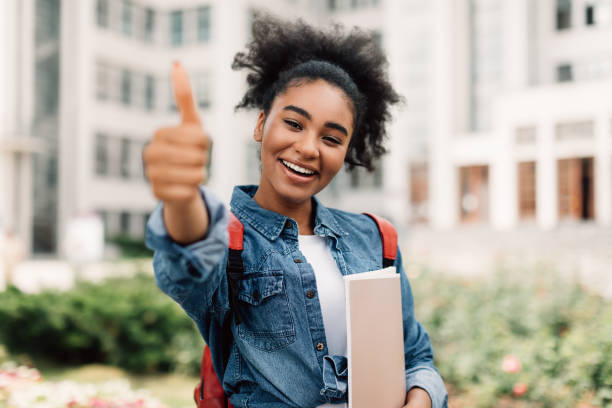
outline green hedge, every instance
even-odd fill
[[[612,403],[612,304],[543,269],[503,271],[483,280],[450,278],[425,272],[411,279],[414,292],[417,317],[429,331],[435,350],[436,364],[455,398],[465,401],[462,406],[488,407],[493,406],[574,407],[584,402],[609,407]],[[24,353],[41,356],[63,364],[97,362],[112,364],[137,372],[178,370],[197,374],[203,343],[192,322],[176,304],[158,289],[150,275],[132,278],[107,280],[101,285],[82,283],[69,292],[45,292],[34,295],[23,294],[14,288],[0,294],[0,340],[11,354]],[[501,361],[511,354],[521,361],[521,370],[514,373],[504,372]],[[527,385],[526,393],[519,395],[512,389],[518,384]],[[415,269],[407,268],[412,276]]]
[[[37,294],[25,294],[13,287],[0,294],[0,342],[4,343],[11,355],[23,353],[64,364],[78,364],[95,362],[116,365],[135,372],[163,372],[175,370],[197,372],[203,343],[195,327],[183,310],[157,288],[152,277],[143,274],[132,278],[110,279],[101,284],[80,283],[72,290],[65,292],[48,291]]]
[[[144,239],[138,239],[134,238],[124,235],[118,235],[120,236],[115,236],[108,239],[108,242],[117,246],[120,251],[122,257],[127,258],[149,258],[153,256],[153,251],[148,248],[145,244]]]
[[[446,382],[463,395],[471,396],[471,406],[491,407],[503,405],[503,399],[522,401],[528,406],[558,408],[578,406],[579,402],[607,406],[612,405],[612,304],[595,295],[586,292],[577,285],[563,280],[544,268],[534,270],[516,271],[504,270],[482,281],[434,276],[426,272],[412,282],[415,298],[417,317],[429,331],[435,351],[436,364]],[[510,355],[516,356],[521,363],[521,370],[512,374],[501,369],[503,358]],[[523,392],[513,392],[513,386],[523,384]]]

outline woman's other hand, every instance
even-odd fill
[[[413,387],[408,393],[406,399],[406,404],[403,408],[431,408],[431,400],[428,393],[424,390],[417,387]]]

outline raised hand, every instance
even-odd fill
[[[143,155],[147,176],[155,196],[166,204],[186,204],[198,197],[199,193],[198,185],[206,181],[206,168],[209,152],[209,142],[203,130],[195,105],[187,74],[180,63],[174,63],[172,78],[176,101],[181,115],[181,123],[177,126],[160,128],[155,133],[151,142],[146,148]]]
[[[173,65],[172,78],[176,101],[181,117],[181,123],[176,126],[159,128],[143,152],[146,174],[154,195],[164,203],[164,222],[172,238],[180,243],[189,243],[201,238],[206,232],[208,225],[206,208],[200,194],[199,185],[206,181],[206,167],[209,157],[209,140],[205,134],[196,108],[187,73],[181,64],[177,62]]]

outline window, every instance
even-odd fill
[[[210,39],[210,6],[199,7],[197,13],[197,18],[198,42],[208,42]]]
[[[98,133],[96,135],[95,166],[95,174],[100,176],[104,176],[108,175],[109,168],[108,163],[108,138],[105,134]]]
[[[109,96],[108,92],[109,88],[109,72],[108,67],[99,63],[96,68],[96,100],[107,100]]]
[[[428,163],[414,163],[410,165],[410,192],[411,214],[411,221],[415,223],[420,223],[427,222],[428,218]]]
[[[126,179],[130,177],[130,144],[131,144],[129,139],[121,139],[120,148],[120,167],[119,171],[120,177]]]
[[[155,81],[153,76],[147,75],[145,78],[145,109],[149,111],[154,110],[155,85]]]
[[[611,13],[612,1],[608,0],[587,0],[585,6],[585,25],[590,26],[599,25],[603,26],[608,25],[610,21]]]
[[[563,30],[571,28],[571,17],[572,7],[571,0],[557,0],[556,13],[556,30]]]
[[[561,141],[580,140],[589,139],[593,138],[594,134],[594,125],[593,121],[587,120],[586,121],[582,121],[559,123],[555,125],[555,137],[557,141]]]
[[[180,10],[178,11],[173,11],[170,15],[170,29],[171,45],[176,46],[180,46],[183,42],[183,14]]]
[[[531,126],[524,127],[520,127],[516,129],[515,134],[515,141],[517,145],[525,145],[534,144],[536,141],[536,131],[535,127]]]
[[[152,42],[154,38],[155,22],[155,11],[149,8],[145,8],[145,21],[144,38],[146,42]]]
[[[557,82],[569,82],[573,81],[573,73],[572,66],[569,64],[562,64],[557,67]]]
[[[488,189],[488,166],[468,166],[459,168],[459,177],[460,195],[459,199],[460,209],[460,218],[462,222],[470,223],[475,222],[480,222],[488,220],[488,203],[489,198]]]
[[[558,160],[558,208],[560,219],[581,220],[587,220],[594,219],[595,215],[594,198],[594,160],[591,156],[586,158],[575,158]]]
[[[35,117],[53,116],[57,113],[59,106],[59,56],[56,52],[46,58],[38,60],[35,65],[35,82],[34,86],[37,91],[37,98],[35,98]]]
[[[121,212],[120,215],[120,231],[121,235],[127,235],[129,234],[130,226],[130,214],[126,212]]]
[[[108,27],[108,21],[109,13],[108,0],[97,0],[96,11],[96,18],[98,26],[104,28]]]
[[[129,37],[132,33],[132,3],[128,0],[124,0],[122,4],[122,12],[121,16],[122,26],[122,32]]]
[[[521,220],[534,218],[536,214],[536,164],[533,160],[529,162],[522,162],[518,163],[518,173],[519,217]]]
[[[585,24],[588,25],[595,25],[595,8],[593,4],[587,4],[585,7]]]
[[[210,107],[211,103],[210,96],[210,83],[211,83],[209,75],[205,73],[195,76],[195,89],[198,106],[202,108],[206,108]]]
[[[131,74],[128,70],[123,70],[121,78],[121,102],[126,105],[130,105],[131,101]]]
[[[59,40],[60,32],[60,0],[37,0],[34,7],[35,11],[35,41],[37,45],[39,45]]]

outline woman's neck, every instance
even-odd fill
[[[253,198],[259,206],[265,209],[276,212],[287,217],[291,218],[297,222],[300,235],[314,235],[314,222],[312,198],[300,203],[296,203],[267,199],[264,193],[259,188]]]

